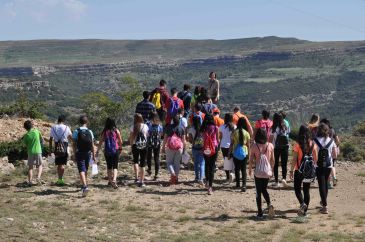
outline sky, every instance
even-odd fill
[[[271,36],[288,37],[316,41],[361,40],[365,40],[365,0],[0,0],[0,40],[58,39],[228,39]]]

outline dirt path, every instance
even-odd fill
[[[0,241],[27,241],[36,240],[51,241],[203,241],[365,241],[365,168],[363,164],[339,163],[338,168],[339,185],[329,191],[329,215],[323,215],[318,212],[320,202],[317,184],[311,189],[310,217],[302,219],[297,217],[296,212],[298,205],[291,183],[288,188],[270,189],[269,193],[276,210],[276,218],[259,221],[254,220],[256,212],[255,192],[253,180],[248,180],[248,190],[244,193],[233,188],[233,184],[224,185],[224,172],[220,170],[216,172],[215,191],[212,196],[208,196],[205,189],[198,186],[192,182],[193,172],[186,169],[182,170],[179,186],[165,187],[168,176],[166,171],[162,172],[161,182],[147,181],[147,188],[139,188],[134,185],[131,176],[131,165],[125,162],[120,165],[119,181],[120,187],[117,191],[106,187],[104,164],[100,167],[101,171],[98,177],[91,179],[91,191],[89,197],[80,198],[80,190],[76,186],[77,176],[76,167],[68,167],[66,171],[66,180],[70,185],[63,187],[55,187],[51,182],[57,178],[53,166],[44,175],[47,185],[25,188],[20,185],[25,179],[22,168],[18,168],[12,175],[0,177],[0,201],[1,205],[0,226]]]

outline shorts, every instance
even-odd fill
[[[42,165],[42,154],[31,154],[29,155],[28,156],[28,165],[29,167],[38,166]]]
[[[55,160],[55,165],[66,165],[67,163],[68,157],[68,153],[66,153],[66,155],[62,157],[57,157],[56,155]],[[68,143],[66,142],[64,142],[65,149],[67,150],[68,148]]]
[[[145,167],[146,166],[146,162],[147,148],[143,149],[137,149],[135,144],[132,146],[133,162],[134,164],[138,164],[140,168],[141,167]]]
[[[115,155],[110,155],[104,154],[107,165],[107,169],[109,170],[118,169],[119,153],[118,151]]]
[[[86,173],[88,170],[89,165],[91,158],[91,152],[78,152],[77,151],[76,156],[77,165],[79,173],[84,172]]]

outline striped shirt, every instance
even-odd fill
[[[135,113],[140,113],[145,121],[150,120],[151,116],[151,113],[156,111],[155,106],[154,104],[150,102],[146,99],[144,99],[144,100],[137,104],[136,108]]]

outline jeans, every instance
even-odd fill
[[[247,155],[246,158],[243,160],[236,159],[234,156],[233,159],[235,167],[236,186],[236,187],[240,187],[240,171],[242,174],[242,187],[246,188],[246,184],[247,176],[246,169],[248,157]]]
[[[194,163],[195,179],[195,180],[200,181],[202,181],[205,176],[204,174],[205,172],[205,162],[203,152],[200,150],[192,149],[192,154]]]
[[[159,146],[156,148],[148,147],[147,150],[147,161],[148,171],[151,171],[152,165],[152,153],[154,157],[155,169],[155,175],[157,176],[159,172],[160,166],[160,146]]]
[[[258,210],[258,214],[261,215],[263,214],[262,207],[261,194],[262,194],[268,206],[271,204],[269,194],[267,190],[267,187],[269,180],[268,178],[259,178],[255,177],[256,195],[256,201]]]
[[[303,183],[303,177],[301,173],[300,174],[298,170],[296,170],[294,174],[294,186],[295,194],[301,206],[303,203],[307,205],[307,209],[308,208],[310,201],[310,184],[312,183]],[[304,198],[303,200],[303,195],[301,189],[302,184],[303,184],[303,188]]]
[[[167,168],[169,171],[171,175],[179,176],[180,167],[180,163],[182,159],[182,155],[183,149],[176,150],[172,150],[167,148],[166,151],[166,158]]]
[[[316,171],[319,188],[319,191],[322,203],[323,206],[327,206],[328,187],[328,179],[330,175],[332,168],[327,168],[317,167]]]
[[[212,184],[214,179],[215,163],[217,159],[218,153],[218,147],[216,147],[216,153],[212,156],[208,156],[204,155],[205,165],[205,174],[209,187],[212,187]]]
[[[282,176],[282,178],[286,180],[287,172],[288,153],[289,147],[286,147],[282,148],[275,148],[274,151],[275,162],[274,169],[275,182],[278,182],[278,173],[279,159],[281,158]]]

